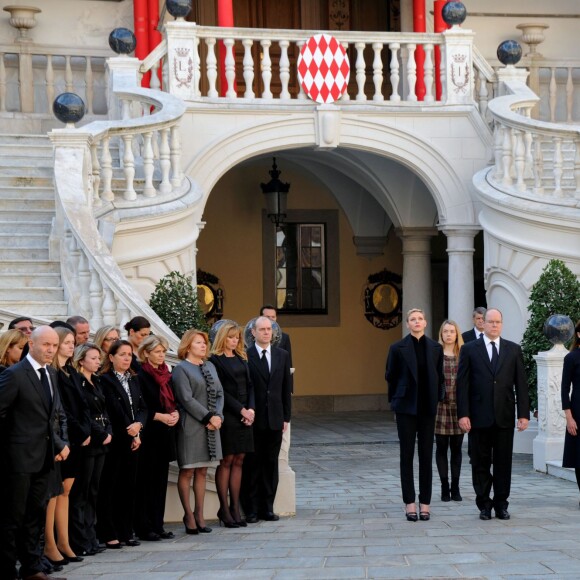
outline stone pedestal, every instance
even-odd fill
[[[551,461],[561,461],[562,457],[566,424],[565,415],[561,408],[561,380],[563,364],[563,360],[568,351],[561,345],[555,345],[550,351],[538,353],[534,358],[537,364],[538,410],[538,434],[533,443],[533,466],[536,471],[547,472],[546,462]]]

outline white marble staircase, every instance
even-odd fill
[[[45,135],[2,135],[0,137],[0,308],[19,314],[48,319],[67,317],[67,309],[60,274],[60,263],[49,260],[49,233],[55,213],[55,200],[53,180],[52,144]]]

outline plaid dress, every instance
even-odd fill
[[[456,381],[458,366],[458,358],[454,356],[450,356],[444,355],[444,362],[443,369],[445,381],[446,395],[444,402],[439,402],[437,412],[435,427],[435,434],[440,435],[460,435],[464,433],[459,427],[457,413],[456,390]]]

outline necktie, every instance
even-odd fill
[[[497,364],[499,356],[498,353],[495,342],[491,341],[492,352],[491,363],[492,368],[495,373],[497,365]]]
[[[52,404],[52,396],[49,382],[46,370],[45,368],[39,368],[41,384],[43,388],[45,395],[50,407]]]
[[[479,338],[482,338],[483,336],[483,332],[480,332],[479,334]]]
[[[269,375],[270,371],[266,355],[267,351],[264,348],[262,351],[262,355],[260,360],[262,366],[266,373],[267,374]]]

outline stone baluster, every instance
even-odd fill
[[[81,311],[80,315],[87,316],[90,311],[90,290],[91,276],[88,259],[84,251],[80,251],[79,254],[78,268],[79,290],[79,296],[78,298]]]
[[[534,185],[533,192],[539,195],[544,195],[544,188],[542,184],[543,176],[543,160],[542,141],[540,135],[535,135],[534,142],[534,160],[533,167],[534,181]]]
[[[263,87],[262,98],[268,99],[272,99],[273,95],[270,88],[272,76],[271,67],[271,60],[269,52],[269,49],[271,45],[271,40],[262,40],[260,43],[262,47],[263,51],[263,55],[261,64],[262,72]]]
[[[0,52],[0,112],[6,112],[6,90],[7,82],[5,65],[4,60],[4,53]]]
[[[503,173],[503,128],[497,119],[494,124],[494,149],[495,169],[494,178],[498,181],[502,179]]]
[[[517,190],[521,192],[526,191],[526,185],[524,180],[525,164],[525,145],[523,131],[519,130],[514,130],[515,140],[515,147],[514,156],[515,160],[516,186]]]
[[[215,52],[216,38],[206,38],[207,54],[206,62],[208,83],[208,98],[216,98],[220,96],[216,88],[217,76],[217,61]]]
[[[122,330],[126,324],[131,318],[129,309],[125,305],[120,298],[117,297],[117,313],[118,327]]]
[[[85,88],[87,113],[92,115],[93,111],[94,87],[93,85],[94,81],[94,77],[92,69],[91,57],[87,55],[86,59],[85,78]]]
[[[289,100],[291,97],[288,89],[290,77],[290,64],[288,54],[289,41],[283,39],[279,44],[281,52],[279,63],[281,88],[280,97],[281,100]]]
[[[356,74],[357,90],[356,101],[365,101],[367,100],[365,92],[365,83],[366,79],[365,68],[364,54],[365,42],[356,42],[355,45],[357,52],[357,57],[355,65]]]
[[[407,45],[408,54],[407,65],[407,76],[408,92],[406,100],[413,102],[417,101],[417,98],[415,90],[416,82],[417,78],[416,73],[416,65],[415,56],[416,44],[411,43]]]
[[[170,128],[163,128],[160,132],[160,166],[162,179],[159,188],[160,193],[165,194],[169,193],[173,190],[169,179],[171,166],[170,158],[169,135]]]
[[[244,46],[243,69],[243,74],[245,85],[244,99],[252,99],[256,96],[253,90],[254,74],[254,64],[251,50],[252,50],[253,43],[252,39],[247,38],[242,40],[242,45]]]
[[[82,295],[81,278],[80,274],[82,270],[81,253],[75,238],[67,223],[66,230],[68,234],[68,241],[67,246],[68,259],[62,261],[63,265],[65,265],[68,279],[69,294],[70,294],[74,301],[78,301]]]
[[[125,190],[123,195],[124,199],[132,201],[136,199],[137,195],[134,188],[135,166],[135,160],[132,147],[133,143],[133,134],[127,134],[122,136],[124,147],[123,164],[123,168],[125,179]]]
[[[374,52],[373,67],[373,80],[374,88],[373,101],[378,102],[384,101],[384,97],[382,93],[383,73],[382,75],[383,67],[381,53],[384,44],[376,42],[371,45]]]
[[[143,165],[145,181],[143,192],[145,197],[153,197],[157,194],[153,182],[154,164],[153,157],[152,136],[152,132],[146,132],[143,136],[144,145],[143,158]]]
[[[197,97],[201,96],[200,81],[201,83],[201,61],[199,51],[200,38],[196,36],[194,40],[193,61],[193,68],[194,72],[193,83],[193,95]],[[215,38],[214,41],[215,44]]]
[[[391,93],[390,100],[397,102],[401,100],[401,97],[399,93],[399,85],[400,79],[399,72],[400,68],[398,56],[398,51],[400,48],[400,43],[390,43],[389,46],[391,53],[390,67],[390,71]]]
[[[67,55],[65,58],[65,90],[68,92],[73,92],[74,90],[73,77],[71,65],[71,57]]]
[[[46,89],[47,103],[50,110],[54,101],[55,95],[54,72],[53,68],[52,55],[47,55],[47,59],[45,75]]]
[[[161,82],[159,77],[160,71],[160,60],[152,64],[151,73],[150,88],[154,90],[161,90]]]
[[[110,138],[107,136],[102,139],[101,161],[103,186],[102,199],[105,201],[114,201],[114,194],[112,190],[112,178],[113,174],[112,165],[112,159],[110,151]]]
[[[503,175],[502,182],[504,186],[512,186],[512,179],[511,175],[513,158],[512,135],[512,130],[508,127],[503,127],[502,155]]]
[[[346,101],[350,101],[350,96],[348,90],[348,85],[346,89],[340,98],[339,100],[344,102]],[[348,56],[349,43],[346,41],[341,43],[341,44],[345,51]],[[349,79],[350,81],[350,76]]]
[[[556,67],[551,67],[551,76],[549,86],[549,96],[550,118],[551,122],[555,122],[556,114],[557,98]]]
[[[235,40],[232,38],[227,38],[223,41],[226,48],[226,81],[228,88],[225,96],[229,99],[235,99],[238,95],[236,92],[236,61],[234,57],[234,46]]]
[[[297,83],[299,84],[299,91],[297,97],[298,100],[306,100],[307,98],[301,83]],[[297,47],[298,53],[300,53],[305,43],[304,39],[297,42]]]
[[[92,267],[91,272],[89,292],[90,292],[90,309],[91,307],[90,324],[92,328],[100,328],[103,324],[102,307],[103,309],[104,295],[103,288],[98,271]]]
[[[574,93],[573,77],[572,76],[573,72],[573,68],[569,66],[566,88],[566,93],[567,115],[567,122],[572,124],[573,120]]]
[[[180,187],[183,181],[183,175],[181,171],[181,143],[179,129],[178,125],[173,125],[171,128],[171,151],[170,155],[171,165],[171,184],[174,189]]]
[[[102,304],[103,320],[103,324],[108,325],[115,326],[117,319],[117,304],[114,293],[110,287],[106,283],[103,287],[104,298]]]
[[[478,92],[479,102],[479,107],[481,115],[485,120],[489,98],[489,93],[488,88],[487,81],[482,71],[479,71],[479,88]]]
[[[580,137],[577,137],[574,141],[575,152],[574,159],[574,170],[575,192],[574,196],[576,199],[580,199]]]
[[[447,100],[447,94],[448,90],[447,83],[447,76],[446,72],[447,66],[446,60],[447,56],[447,50],[445,44],[440,44],[440,77],[441,93],[441,97],[440,101],[444,104]]]
[[[424,67],[424,78],[426,93],[424,98],[424,102],[431,103],[435,100],[433,92],[434,66],[433,62],[434,44],[428,43],[424,45],[425,56]]]
[[[562,137],[553,137],[554,151],[553,172],[554,178],[554,188],[553,195],[557,197],[562,197],[563,193],[561,185],[563,172],[563,170]]]
[[[94,207],[98,207],[102,205],[102,202],[99,195],[100,181],[101,181],[100,172],[100,166],[98,156],[98,143],[92,142],[90,148],[91,155],[92,177],[93,197],[92,202]]]

